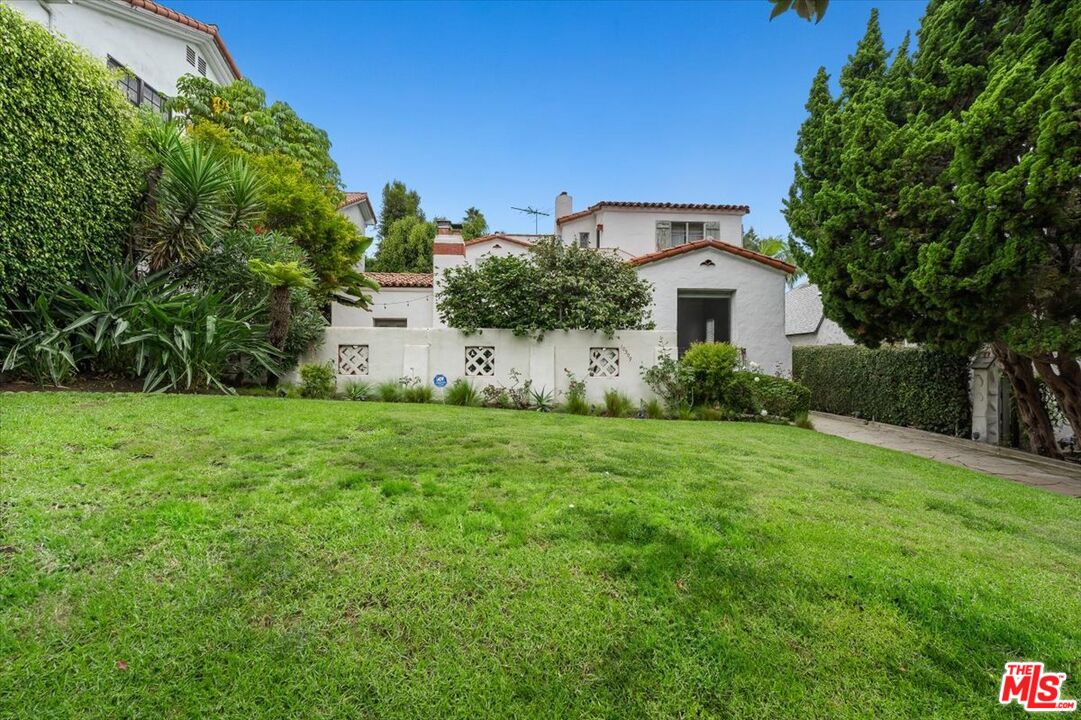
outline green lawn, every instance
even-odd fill
[[[1032,658],[1068,675],[1066,696],[1081,697],[1081,505],[1078,501],[963,470],[794,428],[755,424],[620,420],[446,407],[221,397],[6,393],[0,401],[0,718],[686,717],[811,718],[1021,717],[1023,711],[998,706],[995,693],[1005,661]]]

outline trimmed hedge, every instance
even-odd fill
[[[120,258],[129,229],[139,173],[133,147],[134,111],[119,92],[115,80],[104,65],[8,7],[0,6],[0,191],[0,294],[18,293],[26,296],[49,291],[78,277],[87,261],[102,266]]]
[[[854,416],[890,424],[906,426],[961,437],[969,435],[971,427],[971,408],[969,396],[969,361],[967,357],[918,348],[887,348],[871,349],[858,346],[831,345],[793,348],[793,378],[811,390],[811,409],[842,415]]]

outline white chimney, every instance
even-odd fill
[[[573,213],[573,199],[566,191],[562,191],[557,197],[555,201],[555,206],[556,234],[559,235],[558,219]]]
[[[460,231],[456,230],[448,220],[437,220],[437,233],[433,245],[433,300],[432,304],[433,320],[432,327],[442,328],[447,326],[439,316],[437,306],[442,289],[442,276],[446,269],[465,264],[465,245]]]

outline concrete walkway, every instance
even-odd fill
[[[1081,498],[1081,465],[1048,459],[1020,451],[937,434],[914,429],[824,413],[814,412],[810,415],[816,430],[855,441],[900,451],[968,468],[1068,496]]]

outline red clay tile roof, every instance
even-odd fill
[[[663,202],[659,203],[620,201],[601,201],[584,210],[557,218],[557,225],[568,221],[588,216],[605,207],[649,209],[733,212],[744,214],[751,212],[749,206],[744,205],[694,203],[671,203]]]
[[[173,10],[151,0],[126,0],[132,7],[141,9],[210,35],[214,40],[222,55],[236,79],[242,79],[241,74],[219,33],[216,25],[204,23],[193,18]]]
[[[403,273],[381,272],[364,272],[365,276],[376,281],[382,287],[415,288],[433,287],[433,273]]]
[[[375,218],[375,212],[366,192],[346,191],[343,194],[343,201],[339,204],[338,209],[342,209],[360,203],[366,204],[372,217]]]
[[[666,259],[708,247],[730,253],[749,260],[755,261],[786,273],[790,274],[796,271],[796,267],[778,259],[753,251],[714,239],[708,239],[684,244],[653,253],[636,257],[627,262],[634,267]]]
[[[531,243],[527,241],[501,233],[495,233],[488,235],[477,237],[465,242],[467,246],[478,244],[491,241],[503,241],[507,242],[525,247],[530,247]]]

